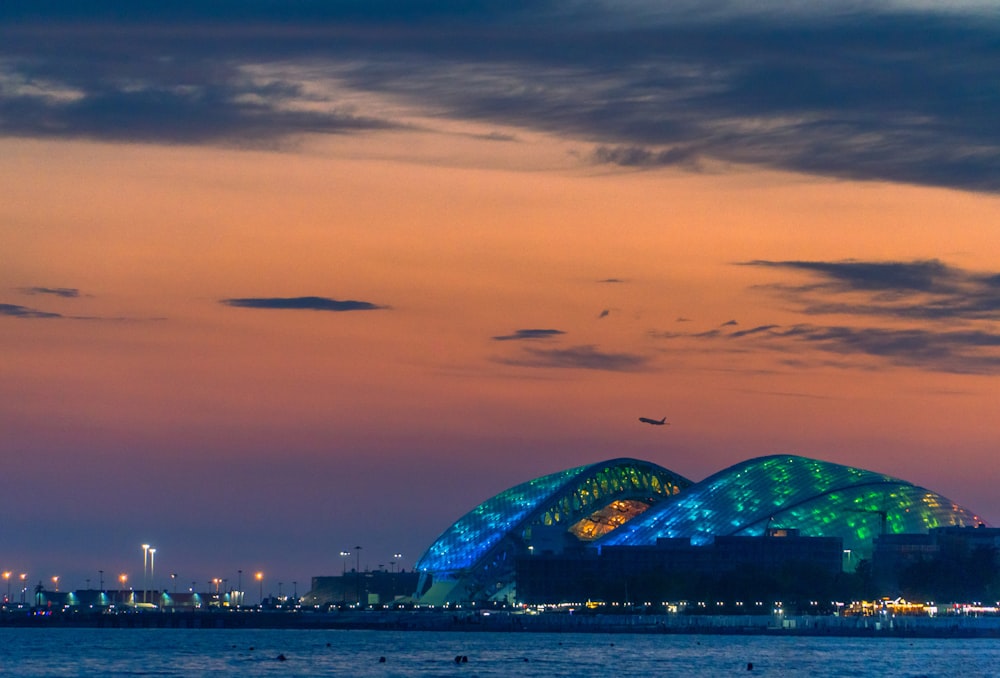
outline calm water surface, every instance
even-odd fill
[[[6,676],[421,676],[547,676],[632,674],[645,678],[662,675],[847,676],[962,676],[966,678],[1000,675],[1000,641],[987,639],[899,639],[668,635],[545,634],[363,631],[159,629],[4,629],[0,629],[0,673]],[[455,656],[468,656],[468,663],[455,664]]]

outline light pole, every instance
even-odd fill
[[[393,553],[393,560],[391,561],[392,571],[393,575],[391,579],[391,591],[392,599],[395,600],[395,595],[396,579],[395,575],[396,571],[396,566],[402,558],[402,553]]]
[[[355,546],[356,556],[356,568],[355,572],[356,584],[356,602],[360,608],[361,603],[361,592],[360,594],[361,586],[360,559],[360,552],[362,548],[360,545]]]
[[[143,602],[145,602],[145,596],[147,577],[147,571],[148,553],[150,546],[147,542],[141,545],[143,552],[143,579],[142,583],[143,589]]]
[[[176,594],[177,589],[177,585],[176,580],[178,575],[176,573],[172,573],[170,576],[173,581],[173,593]]]
[[[259,587],[259,604],[263,604],[262,584],[264,575],[263,572],[258,571],[255,575],[256,580],[258,581]]]
[[[27,573],[20,573],[21,589],[21,605],[25,604],[26,600],[26,592],[27,588],[26,583]]]
[[[7,583],[7,592],[6,597],[4,602],[9,604],[10,600],[10,579],[12,575],[12,571],[5,571],[1,574]]]
[[[346,563],[347,559],[350,555],[350,552],[342,550],[339,555],[342,557],[342,566],[343,564],[342,573],[341,587],[342,593],[342,605],[346,603]]]
[[[53,575],[52,580],[54,584],[55,592],[58,593],[59,591],[59,576],[54,576]]]
[[[238,569],[238,589],[237,596],[238,594],[237,603],[237,607],[241,606],[243,597],[242,592],[242,569]]]
[[[125,588],[128,577],[124,572],[119,575],[119,579],[121,586],[121,601],[123,605],[125,601]]]
[[[154,560],[156,549],[151,547],[149,551],[150,559],[150,574],[149,578],[150,582],[150,587],[155,587]]]
[[[101,592],[103,595],[104,589],[104,573],[103,569],[99,571],[99,584],[100,586]]]

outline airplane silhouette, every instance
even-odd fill
[[[639,417],[639,421],[643,423],[659,426],[666,425],[670,425],[665,421],[665,417],[660,420],[656,420],[651,418],[643,417]]]

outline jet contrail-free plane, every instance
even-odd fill
[[[639,422],[657,426],[670,425],[665,421],[665,417],[659,420],[654,419],[645,417],[639,417]]]

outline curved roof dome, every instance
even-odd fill
[[[763,535],[768,528],[795,528],[803,536],[835,536],[843,539],[845,549],[870,550],[873,537],[884,533],[925,532],[932,528],[946,526],[972,526],[983,522],[971,511],[929,490],[890,476],[865,470],[797,456],[777,455],[748,460],[727,468],[692,486],[674,501],[658,506],[598,541],[598,545],[648,545],[663,537],[690,537],[693,544],[709,543],[718,535],[750,536]]]
[[[483,597],[471,580],[480,578],[490,586],[504,586],[513,580],[513,557],[543,543],[542,535],[558,537],[545,543],[593,541],[691,485],[691,481],[656,464],[629,458],[621,458],[565,470],[537,478],[510,488],[487,500],[468,512],[441,534],[416,563],[415,568],[420,572],[433,575],[434,581],[462,579],[468,580],[461,599],[474,599]]]

